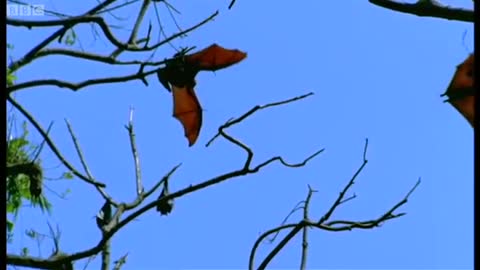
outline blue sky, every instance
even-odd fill
[[[142,216],[117,234],[113,240],[112,261],[128,252],[128,262],[122,269],[245,269],[251,247],[259,234],[278,225],[297,202],[306,196],[308,184],[319,191],[314,195],[310,212],[318,218],[323,214],[361,163],[365,137],[369,139],[368,164],[350,192],[358,197],[342,206],[331,218],[359,220],[376,218],[400,200],[421,176],[422,183],[401,210],[406,216],[387,222],[381,228],[336,233],[314,230],[310,234],[309,269],[473,269],[473,129],[457,112],[441,98],[458,64],[473,50],[473,24],[401,14],[374,6],[365,1],[314,1],[280,2],[238,0],[233,9],[227,11],[228,1],[171,2],[182,14],[175,17],[184,29],[200,21],[219,9],[220,16],[173,45],[203,48],[214,42],[228,48],[238,48],[248,53],[248,58],[236,66],[214,73],[202,73],[197,76],[197,94],[205,110],[203,127],[196,145],[189,149],[180,124],[172,116],[172,100],[154,76],[148,77],[148,88],[139,81],[90,87],[77,92],[53,87],[43,87],[19,92],[14,96],[46,126],[53,120],[52,138],[74,164],[80,165],[63,119],[68,118],[73,125],[93,175],[108,185],[107,191],[117,199],[131,201],[135,195],[134,168],[126,131],[130,105],[135,108],[134,119],[144,182],[147,189],[176,164],[184,163],[171,180],[171,189],[177,190],[242,166],[245,154],[224,140],[218,140],[210,148],[203,147],[220,125],[231,117],[240,115],[257,105],[289,98],[313,91],[315,95],[305,100],[261,112],[231,130],[231,134],[251,147],[255,153],[254,163],[258,164],[272,156],[281,155],[288,161],[297,162],[321,148],[326,150],[303,168],[290,169],[275,163],[255,175],[235,179],[176,200],[172,215],[164,217],[153,211]],[[77,180],[48,183],[49,187],[59,192],[72,189],[66,201],[46,191],[55,206],[51,217],[29,209],[18,217],[15,243],[7,248],[16,253],[24,246],[30,247],[33,254],[38,255],[37,245],[20,233],[32,227],[47,232],[46,218],[62,227],[61,248],[68,253],[89,248],[101,238],[93,217],[104,202],[93,188]],[[78,82],[92,77],[126,74],[137,69],[82,62],[68,58],[52,57],[39,60],[18,72],[18,82],[49,77]],[[53,30],[32,31],[8,27],[7,40],[15,45],[12,55],[17,58]],[[273,269],[298,268],[300,259],[300,240],[299,236],[287,246],[269,266]],[[77,30],[83,49],[108,54],[112,49],[104,38],[92,40],[90,26],[81,26]],[[97,2],[90,0],[81,2],[45,1],[46,8],[78,15]],[[41,157],[48,177],[56,177],[63,170],[51,152],[46,150]],[[140,3],[115,14],[127,20],[119,22],[108,16],[108,21],[129,30]],[[159,5],[160,18],[168,34],[177,30],[166,9]],[[174,54],[170,46],[164,46],[156,55],[157,61]],[[265,243],[257,256],[257,264],[274,246]],[[443,2],[471,8],[471,0]],[[155,13],[152,8],[146,18],[158,29]],[[49,256],[51,241],[46,240],[40,255]],[[125,41],[129,31],[116,29],[115,34]],[[98,257],[87,269],[100,267]],[[122,60],[133,59],[134,55],[124,54]],[[32,140],[40,142],[38,134],[32,134]],[[83,270],[84,261],[75,265]],[[300,213],[291,220],[302,218]],[[141,33],[146,34],[147,23]]]

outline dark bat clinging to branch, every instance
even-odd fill
[[[173,60],[169,61],[164,68],[159,69],[157,73],[159,81],[173,96],[173,116],[180,121],[184,128],[185,134],[189,142],[189,146],[192,146],[198,138],[202,123],[202,109],[194,91],[195,81],[195,77],[199,71],[214,71],[222,69],[238,63],[246,58],[247,54],[238,50],[234,50],[226,49],[216,44],[214,44],[196,53],[185,55],[185,51],[181,51],[174,56]]]

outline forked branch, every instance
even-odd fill
[[[332,214],[340,205],[356,197],[354,195],[344,199],[346,193],[353,185],[355,180],[367,163],[366,154],[368,143],[368,138],[365,144],[363,156],[363,163],[357,170],[328,210],[318,221],[313,221],[308,215],[308,203],[310,199],[312,191],[310,190],[305,202],[304,217],[300,222],[292,224],[283,224],[262,234],[256,241],[253,246],[250,254],[249,263],[249,270],[254,270],[255,255],[258,248],[263,241],[270,235],[277,234],[281,231],[287,229],[291,229],[289,233],[279,242],[265,258],[256,270],[264,270],[271,261],[286,244],[303,229],[304,230],[302,246],[302,256],[301,267],[303,270],[306,266],[306,255],[308,244],[307,235],[304,231],[309,227],[329,231],[343,231],[355,229],[370,229],[378,226],[388,220],[403,216],[406,213],[394,213],[399,207],[406,203],[409,197],[420,183],[420,178],[416,183],[404,197],[404,198],[379,217],[375,219],[363,221],[357,221],[339,220],[329,221]]]
[[[160,203],[179,198],[186,195],[237,177],[244,176],[255,173],[269,164],[277,161],[288,167],[301,167],[307,164],[307,162],[323,151],[323,149],[316,152],[299,163],[289,163],[279,156],[271,158],[251,168],[251,163],[253,156],[253,151],[240,141],[227,134],[226,129],[231,126],[239,123],[258,110],[271,107],[285,104],[302,99],[313,94],[312,93],[280,102],[271,103],[263,106],[257,106],[237,119],[227,122],[219,128],[220,135],[241,148],[248,154],[244,164],[238,169],[212,178],[195,185],[191,185],[153,201],[134,211],[121,220],[121,216],[126,210],[135,208],[138,204],[128,206],[122,202],[117,209],[110,223],[103,228],[104,232],[99,242],[91,248],[64,256],[45,259],[41,258],[26,256],[20,256],[11,254],[7,254],[7,264],[10,265],[32,267],[47,269],[58,267],[66,263],[89,257],[100,252],[108,241],[122,228],[130,222],[155,207]],[[138,196],[138,198],[145,198],[153,193],[160,183],[165,181],[165,178],[142,196]],[[176,170],[177,166],[167,175],[169,176]]]

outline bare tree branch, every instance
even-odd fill
[[[228,9],[231,9],[235,3],[237,1],[235,0],[231,0],[230,5],[229,3]]]
[[[217,10],[216,12],[211,15],[207,18],[193,26],[183,31],[174,34],[153,46],[149,47],[149,50],[153,50],[161,46],[170,42],[179,37],[183,36],[192,31],[196,29],[210,21],[214,19],[219,13]],[[114,57],[118,56],[119,53],[123,51],[123,48],[119,48],[111,54]]]
[[[151,2],[151,0],[143,0],[142,6],[141,7],[138,13],[137,18],[134,25],[133,30],[132,30],[129,38],[127,44],[133,44],[136,38],[142,22],[146,12]]]
[[[68,25],[70,26],[65,26],[55,32],[47,38],[41,42],[17,61],[11,63],[8,67],[11,72],[15,71],[19,68],[29,63],[35,59],[36,53],[40,51],[54,40],[65,34],[73,25]],[[118,0],[105,0],[87,12],[82,15],[84,16],[88,16],[92,15],[101,10],[111,4]]]
[[[407,3],[403,3],[390,0],[369,0],[369,2],[375,5],[388,9],[399,12],[411,14],[419,16],[428,17],[434,17],[443,19],[460,21],[467,22],[474,22],[474,11],[460,8],[455,8],[441,5],[441,4],[434,0],[420,0],[413,4]]]
[[[107,241],[106,242],[102,250],[102,257],[101,270],[109,270],[110,268],[111,249],[111,239]]]
[[[271,107],[282,105],[289,103],[306,98],[314,94],[315,93],[311,92],[304,95],[299,96],[286,100],[278,102],[270,103],[262,106],[258,105],[254,107],[250,110],[241,116],[237,118],[233,118],[229,119],[226,123],[219,127],[218,132],[212,139],[207,142],[206,147],[210,146],[210,145],[215,139],[221,135],[225,137],[225,133],[223,133],[223,130],[240,122],[244,120],[248,117],[255,113],[256,111],[264,109]],[[246,147],[239,145],[241,147],[247,151]],[[232,142],[236,144],[238,144],[233,141]]]
[[[219,130],[223,137],[243,149],[247,152],[247,157],[244,164],[240,169],[217,176],[209,180],[194,185],[190,185],[178,191],[169,194],[151,202],[131,213],[122,220],[118,222],[117,221],[127,208],[126,204],[122,203],[118,206],[115,214],[110,223],[104,227],[104,233],[100,241],[93,247],[86,250],[63,256],[46,259],[34,257],[27,257],[11,254],[7,254],[7,265],[34,267],[48,269],[54,268],[65,263],[74,261],[92,256],[100,252],[112,236],[131,221],[157,206],[157,204],[183,196],[237,177],[244,176],[258,172],[262,168],[275,161],[278,161],[288,167],[302,167],[310,160],[323,151],[323,149],[316,152],[299,163],[287,163],[281,156],[273,157],[252,168],[250,167],[253,156],[253,151],[238,140],[226,134],[225,129],[233,123],[240,123],[236,120],[224,124]],[[244,119],[260,108],[266,108],[280,105],[295,101],[310,95],[303,96],[279,102],[272,103],[262,106],[256,106],[257,109],[251,110],[238,119]],[[137,201],[141,201],[143,196],[137,196]],[[153,189],[145,194],[149,195],[153,193]],[[178,166],[171,171],[172,173]]]
[[[332,205],[328,211],[322,216],[318,222],[321,224],[330,218],[331,215],[342,202],[345,195],[349,188],[353,186],[355,180],[364,168],[368,162],[366,155],[368,147],[368,139],[366,139],[365,142],[364,150],[363,155],[363,162],[361,165],[354,174],[348,183],[340,193],[336,200]]]
[[[340,193],[339,195],[328,211],[317,221],[312,221],[309,217],[305,218],[305,211],[304,214],[304,219],[298,223],[294,224],[283,224],[262,234],[256,241],[253,246],[250,254],[249,263],[249,270],[253,270],[256,251],[263,240],[272,234],[278,234],[280,231],[291,228],[291,230],[274,248],[265,258],[257,269],[258,270],[264,270],[270,262],[285,246],[293,237],[303,229],[307,227],[314,227],[322,230],[331,231],[343,231],[355,229],[370,229],[378,226],[385,221],[403,216],[405,213],[394,214],[393,212],[397,210],[401,206],[407,202],[407,200],[420,183],[420,178],[416,183],[401,201],[396,204],[381,216],[376,219],[364,221],[346,221],[342,220],[328,221],[329,218],[339,205],[354,198],[354,195],[344,200],[343,198],[346,192],[353,184],[355,179],[365,166],[367,162],[366,155],[368,144],[368,140],[367,138],[365,145],[363,156],[363,163]],[[305,267],[303,254],[304,256],[303,250],[307,250],[303,245],[302,256],[302,266]],[[305,233],[304,235],[304,244],[305,242]]]
[[[308,231],[309,227],[304,225],[303,229],[302,242],[302,252],[301,259],[300,270],[306,270],[307,261],[308,253]],[[303,206],[304,212],[303,219],[308,221],[309,217],[309,206],[312,195],[317,190],[313,190],[309,185],[308,187],[309,191],[308,192],[307,199],[306,197],[304,208]]]
[[[43,129],[40,125],[31,114],[12,98],[9,96],[7,96],[7,100],[20,112],[24,115],[40,134],[52,151],[63,164],[66,167],[71,171],[74,175],[90,184],[91,184],[97,187],[105,187],[107,186],[103,183],[95,181],[84,175],[74,168],[66,159],[61,153],[45,131]]]
[[[17,84],[7,87],[7,93],[12,93],[12,92],[27,88],[50,85],[55,86],[62,88],[68,88],[74,91],[76,91],[82,88],[93,85],[102,84],[112,83],[125,82],[133,80],[140,80],[144,81],[146,76],[148,76],[157,72],[157,69],[146,72],[143,72],[144,65],[141,65],[139,72],[132,74],[123,76],[99,78],[86,80],[79,83],[73,83],[66,81],[54,79],[49,79],[35,80]],[[217,11],[206,19],[194,26],[180,33],[175,34],[151,47],[145,48],[141,48],[133,49],[129,46],[127,50],[141,51],[152,50],[172,40],[197,28],[211,20],[218,15],[218,11]],[[119,47],[119,50],[114,52],[113,54],[118,55],[118,53],[123,51],[126,47]],[[12,73],[15,70],[11,69]],[[34,59],[33,57],[30,61]],[[114,58],[116,57],[110,56]]]
[[[146,77],[157,72],[157,69],[146,72],[137,72],[133,74],[123,76],[111,77],[92,79],[86,80],[79,83],[73,83],[65,81],[54,79],[49,79],[35,80],[23,83],[16,84],[6,89],[9,93],[20,90],[33,87],[44,86],[56,86],[62,88],[67,88],[76,91],[80,90],[82,88],[89,86],[103,84],[109,84],[113,83],[126,82],[134,80],[141,80]]]
[[[96,182],[95,179],[91,173],[85,159],[77,138],[75,134],[71,125],[67,119],[65,119],[66,124],[76,150],[81,163],[89,179]],[[97,190],[105,200],[106,200],[111,204],[117,208],[118,204],[103,188],[99,186],[95,186]]]
[[[136,145],[135,136],[135,134],[133,128],[133,107],[132,109],[131,107],[130,112],[129,122],[126,128],[128,131],[129,136],[130,140],[131,149],[134,161],[135,174],[137,191],[137,196],[141,196],[143,194],[144,190],[142,182],[141,172],[140,161]]]
[[[119,260],[115,261],[114,264],[115,264],[113,270],[120,270],[122,266],[126,263],[126,258],[127,260],[128,253],[126,253],[126,254],[119,258]]]
[[[143,198],[145,199],[147,198],[152,194],[164,183],[168,180],[171,176],[181,165],[181,163],[174,167],[159,181],[153,186],[150,190],[143,194]],[[130,205],[127,205],[126,208],[127,210],[132,209],[138,205],[135,202]]]
[[[116,59],[111,56],[107,56],[86,52],[69,49],[59,48],[47,48],[37,53],[36,57],[37,59],[41,57],[53,55],[61,55],[88,60],[114,65],[136,65],[157,66],[165,64],[166,60],[156,62],[142,61],[137,60],[129,61],[121,61]],[[138,44],[140,40],[136,42]]]

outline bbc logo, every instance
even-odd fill
[[[7,16],[43,16],[44,14],[44,5],[29,5],[11,4],[7,4]]]

